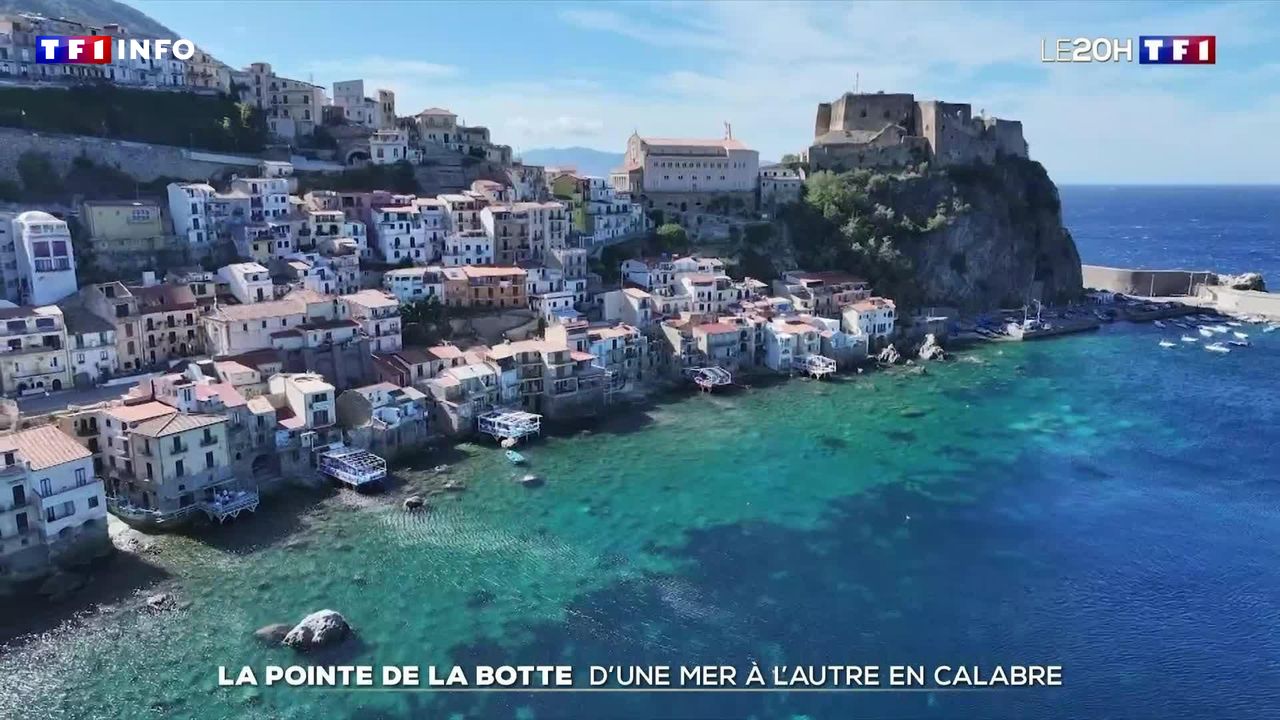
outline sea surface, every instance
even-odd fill
[[[532,490],[512,481],[519,474],[492,445],[473,444],[398,471],[412,485],[443,459],[469,490],[413,515],[382,499],[342,494],[273,509],[270,502],[244,524],[200,536],[167,536],[139,560],[166,574],[183,608],[151,615],[121,601],[119,610],[72,619],[0,649],[0,718],[300,718],[781,718],[1131,717],[1206,718],[1280,717],[1280,392],[1280,335],[1246,327],[1255,345],[1219,356],[1189,344],[1162,350],[1156,342],[1175,332],[1120,324],[1088,335],[976,349],[949,363],[822,381],[797,380],[719,394],[671,398],[580,434],[541,439],[524,451],[546,486]],[[291,650],[260,646],[251,633],[269,623],[291,622],[320,607],[340,610],[359,636],[323,661],[374,664],[734,664],[1063,665],[1063,688],[902,694],[776,693],[459,693],[216,687],[217,667],[298,663]]]
[[[1148,269],[1210,270],[1227,273],[1261,272],[1271,288],[1280,288],[1280,185],[1272,186],[1066,186],[1060,188],[1065,225],[1071,230],[1084,263]]]

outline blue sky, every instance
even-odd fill
[[[767,160],[802,149],[812,137],[815,107],[860,83],[861,90],[909,91],[918,96],[970,103],[997,116],[1022,119],[1033,154],[1059,183],[1280,183],[1280,57],[1280,3],[890,3],[471,2],[296,0],[213,1],[127,0],[133,5],[234,66],[266,60],[281,74],[322,84],[358,77],[396,92],[400,115],[431,106],[447,106],[469,123],[490,126],[495,140],[520,148],[578,145],[620,152],[632,130],[660,136],[720,136],[725,121]],[[1145,34],[1217,35],[1218,64],[1204,67],[1042,63],[1040,40],[1080,36],[1133,38]]]

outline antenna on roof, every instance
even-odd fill
[[[725,138],[727,140],[731,140],[733,136],[732,137],[732,133],[731,124],[727,121],[724,122]]]
[[[855,87],[854,91],[856,95],[859,92],[860,78],[860,73],[855,73]]]

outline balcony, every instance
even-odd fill
[[[199,444],[201,448],[207,447],[211,447],[217,444],[217,436],[209,436],[201,439]]]
[[[186,443],[181,442],[170,445],[171,454],[176,455],[186,453],[191,447]]]

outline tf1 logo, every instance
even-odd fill
[[[1137,44],[1137,54],[1140,64],[1175,65],[1193,65],[1216,64],[1216,35],[1200,36],[1179,35],[1175,36],[1139,36]],[[1135,51],[1134,41],[1130,39],[1100,37],[1096,38],[1057,38],[1051,47],[1048,40],[1042,39],[1042,62],[1088,63],[1093,62],[1133,62]]]
[[[38,36],[36,40],[36,60],[38,64],[111,64],[114,56],[118,60],[159,60],[169,55],[178,60],[188,60],[195,56],[195,45],[187,39],[172,40],[164,39],[118,39],[111,36]]]

